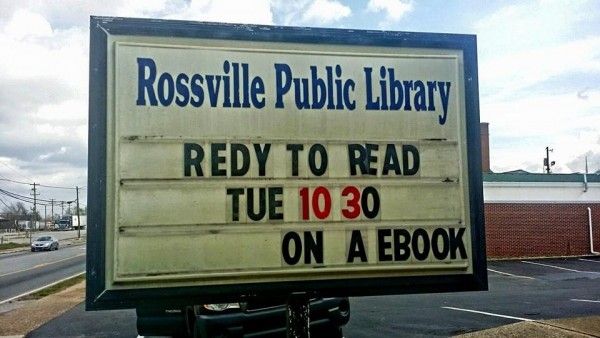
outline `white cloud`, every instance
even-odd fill
[[[64,154],[67,152],[67,148],[63,146],[64,147],[60,147],[60,149],[56,152],[51,152],[44,154],[40,155],[39,158],[41,160],[45,160],[52,157],[57,155]]]
[[[481,18],[474,26],[478,34],[480,43],[484,48],[480,51],[482,55],[490,55],[501,54],[507,51],[539,49],[553,45],[560,42],[566,42],[571,40],[574,32],[585,29],[585,25],[595,20],[589,16],[597,5],[595,1],[573,1],[567,2],[535,0],[510,3],[490,15]]]
[[[396,22],[400,20],[407,14],[412,11],[413,7],[412,1],[394,0],[369,0],[367,6],[367,10],[373,12],[384,12],[386,17],[385,21],[380,23],[380,27],[383,28],[388,25],[392,23]]]
[[[576,0],[567,2],[527,0],[506,4],[481,5],[468,17],[462,12],[448,12],[447,8],[464,8],[406,0],[343,1],[339,0],[265,0],[247,1],[225,0],[118,0],[92,1],[68,0],[45,1],[36,0],[0,0],[0,119],[3,129],[0,135],[0,162],[0,175],[21,180],[34,179],[45,184],[61,186],[85,185],[87,138],[87,122],[89,15],[223,22],[307,26],[341,25],[369,29],[395,27],[396,23],[412,15],[403,29],[412,30],[414,22],[425,23],[443,19],[443,30],[460,32],[461,27],[471,27],[466,33],[476,33],[478,40],[479,78],[482,121],[490,122],[492,169],[496,171],[523,169],[541,172],[545,146],[556,149],[551,155],[557,172],[583,171],[585,154],[590,157],[590,170],[600,170],[600,86],[597,80],[600,75],[600,39],[597,32],[600,12],[596,1]],[[498,9],[489,15],[483,15],[481,9]],[[474,23],[464,21],[475,16],[482,19]]]
[[[571,74],[575,72],[584,73],[600,73],[600,37],[592,37],[565,43],[553,46],[501,54],[491,58],[480,65],[481,78],[491,92],[483,92],[482,95],[496,95],[501,94],[504,99],[509,95],[554,77]],[[582,88],[573,88],[574,91],[578,91]]]
[[[583,128],[596,127],[600,128],[600,92],[588,92],[588,99],[583,100],[577,97],[576,93],[556,95],[552,94],[544,94],[532,95],[502,102],[496,101],[489,102],[484,100],[481,104],[482,120],[488,120],[496,131],[502,134],[536,136],[552,134],[559,134]]]
[[[482,121],[490,122],[492,169],[498,171],[521,169],[541,172],[546,145],[556,150],[550,155],[556,161],[555,172],[582,171],[583,162],[577,159],[584,153],[599,154],[598,141],[588,135],[600,135],[600,88],[596,79],[600,74],[600,38],[589,28],[597,22],[597,3],[588,1],[572,1],[567,4],[553,1],[533,0],[503,6],[490,15],[482,17],[474,26],[477,33],[478,44],[481,114]]]
[[[586,1],[572,1],[567,4],[560,2],[536,0],[538,1],[525,1],[505,6],[478,21],[474,25],[478,38],[478,53],[481,61],[479,67],[482,86],[482,96],[503,94],[502,99],[510,99],[510,93],[516,93],[546,80],[579,72],[583,73],[600,72],[600,38],[589,32],[588,25],[595,22],[594,13],[595,3]],[[574,88],[576,92],[584,88]]]
[[[20,9],[16,11],[10,21],[6,24],[5,33],[8,37],[15,40],[19,40],[29,38],[46,37],[52,35],[52,29],[48,21],[42,16],[36,13],[29,12],[29,11]]]
[[[44,122],[51,121],[57,124],[86,124],[88,116],[88,104],[86,100],[78,100],[73,99],[69,100],[64,100],[57,104],[45,105],[40,106],[38,110],[31,116],[37,121]]]
[[[330,25],[351,16],[352,10],[347,6],[336,0],[300,0],[296,1],[278,0],[272,0],[271,4],[273,11],[279,15],[283,25],[306,26],[317,26]]]
[[[145,17],[158,14],[165,11],[168,2],[164,0],[130,0],[126,1],[123,1],[121,5],[117,7],[119,10],[119,15],[130,17]]]
[[[0,22],[0,44],[4,45],[0,53],[0,85],[2,101],[0,105],[0,118],[3,123],[3,132],[0,136],[0,153],[21,175],[16,175],[13,169],[4,176],[32,182],[62,186],[85,185],[87,146],[88,45],[89,37],[87,27],[63,25],[51,20],[53,9],[45,5],[30,4],[4,16],[5,20]],[[47,191],[45,197],[61,199],[60,192]],[[55,4],[55,8],[60,8],[61,4]]]
[[[339,1],[323,0],[316,0],[309,5],[302,19],[303,22],[312,22],[326,24],[337,21],[346,17],[350,15],[351,11],[349,7],[342,5]]]
[[[30,182],[34,180],[48,185],[63,186],[86,185],[87,145],[89,22],[90,15],[101,16],[113,16],[272,24],[272,18],[269,0],[250,1],[182,0],[148,0],[85,2],[74,0],[49,1],[27,0],[16,2],[0,0],[3,10],[0,14],[0,68],[0,118],[3,128],[0,138],[0,155],[9,168],[5,164],[0,172],[4,177],[15,178]],[[62,191],[48,191],[57,195],[45,197],[58,199],[73,198],[58,196]],[[85,200],[85,190],[81,196]]]
[[[246,1],[226,0],[192,0],[188,3],[180,3],[177,5],[165,6],[163,18],[174,19],[202,21],[237,23],[258,24],[272,24],[273,22],[269,0]]]
[[[79,89],[79,95],[87,94],[86,86],[88,75],[88,49],[87,45],[88,37],[85,29],[52,30],[46,20],[43,24],[34,24],[34,26],[43,26],[47,28],[33,28],[19,40],[14,39],[14,23],[21,20],[13,18],[0,33],[0,42],[4,47],[0,52],[0,56],[3,61],[0,65],[0,75],[4,80],[25,79],[33,81],[41,81],[45,78],[50,78],[68,85],[75,89]],[[30,13],[27,17],[42,18],[38,15]],[[15,17],[23,15],[23,11],[15,12]]]
[[[554,149],[553,158],[557,163],[553,171],[565,173],[575,171],[583,171],[583,161],[569,165],[574,159],[587,152],[600,155],[600,90],[588,92],[588,99],[580,99],[576,94],[548,95],[532,95],[504,102],[481,102],[482,120],[490,123],[490,132],[491,160],[492,170],[500,172],[517,169],[523,169],[541,173],[541,160],[545,155],[544,150],[546,146]]]

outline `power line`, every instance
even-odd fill
[[[15,193],[2,189],[0,189],[0,194],[2,194],[12,198],[26,203],[30,203],[32,204],[37,201],[41,205],[51,205],[52,201],[58,202],[71,203],[75,202],[77,200],[67,201],[48,200],[44,199],[35,199],[31,197],[26,196]]]
[[[41,187],[58,189],[73,190],[77,190],[77,188],[75,187],[67,187],[55,186],[39,184],[36,183],[37,186]],[[9,179],[5,178],[0,178],[0,181],[7,181],[13,183],[21,184],[26,185],[33,185],[33,183],[22,182]],[[86,188],[84,187],[79,187],[79,190],[84,189]]]
[[[12,196],[12,195],[1,192],[0,193],[1,193],[13,199],[30,204],[34,203],[33,202],[24,198],[16,196]]]
[[[38,186],[48,188],[62,189],[71,190],[77,190],[77,188],[65,187],[53,186],[38,184]],[[85,188],[79,187],[79,191],[80,190]]]
[[[0,161],[0,163],[20,176],[27,179],[27,180],[31,180],[30,178],[25,176],[21,173],[12,167],[8,165],[2,161]]]
[[[50,200],[46,199],[38,199],[36,189],[37,187],[41,187],[51,189],[56,189],[69,190],[73,191],[78,195],[80,190],[86,190],[86,187],[69,187],[49,185],[39,184],[35,182],[31,183],[10,179],[0,174],[0,181],[10,182],[9,183],[33,186],[33,197],[21,195],[4,189],[0,189],[0,195],[4,195],[15,200],[33,205],[34,210],[36,205],[45,206],[64,205],[64,202],[70,206],[73,203],[78,201],[78,198],[71,200],[64,201],[53,199]],[[15,169],[0,161],[0,163],[23,177],[28,178],[15,170]],[[1,201],[5,207],[10,208],[4,201]]]
[[[3,205],[4,203],[4,205],[6,208],[10,208],[1,198],[0,201]]]
[[[16,199],[23,202],[29,203],[33,203],[33,198],[32,198],[14,193],[13,193],[0,189],[0,194],[2,194],[14,199]]]
[[[22,182],[9,179],[5,178],[0,178],[0,180],[5,181],[7,181],[13,183],[28,185],[32,185],[30,183]]]

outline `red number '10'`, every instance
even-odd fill
[[[315,188],[312,196],[309,196],[309,189],[306,187],[301,188],[300,191],[302,211],[302,220],[308,220],[310,216],[309,206],[312,206],[313,212],[315,216],[319,219],[323,219],[327,218],[330,214],[331,210],[331,196],[329,192],[325,187],[320,186]],[[323,204],[321,206],[320,200],[323,200]]]

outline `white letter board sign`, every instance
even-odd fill
[[[181,305],[199,300],[216,302],[238,300],[245,297],[305,292],[317,296],[342,296],[483,290],[487,288],[480,144],[476,36],[469,35],[367,31],[95,17],[91,18],[87,296],[87,309],[133,308],[141,302]]]

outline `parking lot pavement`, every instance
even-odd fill
[[[469,292],[369,297],[352,299],[352,315],[346,331],[348,337],[388,336],[395,334],[405,336],[449,337],[467,333],[469,337],[494,337],[501,336],[530,337],[563,337],[568,330],[573,337],[600,336],[600,257],[566,258],[488,261],[489,290],[482,292]],[[511,335],[499,329],[520,333]],[[486,331],[493,328],[492,334]],[[556,333],[551,336],[548,331]]]
[[[600,278],[600,257],[595,256],[589,257],[565,258],[555,258],[536,260],[527,259],[499,261],[492,261],[488,262],[488,274],[493,273],[498,273],[517,278],[551,280],[566,279],[574,277],[578,278],[582,276],[593,279]]]
[[[600,287],[597,283],[600,279],[600,256],[565,258],[558,258],[535,260],[527,259],[504,261],[494,261],[488,262],[488,277],[500,276],[508,280],[513,280],[516,285],[520,285],[529,294],[524,297],[515,298],[513,311],[519,309],[525,303],[527,310],[521,311],[523,317],[515,317],[516,323],[461,336],[465,338],[509,336],[522,337],[529,336],[550,338],[555,337],[600,337]]]

